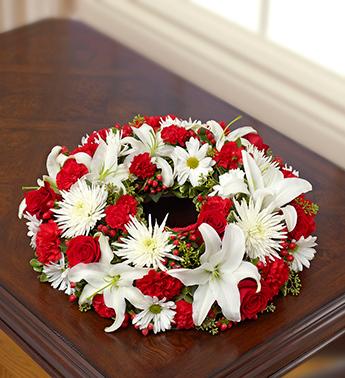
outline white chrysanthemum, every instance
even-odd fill
[[[272,212],[267,208],[261,210],[261,208],[258,204],[254,204],[251,200],[248,205],[244,199],[240,204],[236,201],[234,201],[237,213],[235,216],[239,227],[243,230],[245,236],[246,252],[250,258],[258,258],[265,263],[266,256],[272,259],[279,256],[277,252],[281,249],[280,242],[286,238],[286,232],[282,230],[285,228],[284,217],[276,212]]]
[[[64,254],[58,263],[51,263],[47,265],[44,265],[43,269],[43,273],[45,273],[47,277],[48,281],[54,289],[57,289],[65,292],[65,294],[70,295],[75,291],[71,286],[70,282],[68,278],[69,268],[66,268],[65,263]]]
[[[156,297],[145,296],[145,300],[143,302],[139,307],[143,310],[135,316],[132,322],[136,325],[141,329],[146,329],[152,321],[153,323],[153,330],[155,334],[162,331],[163,332],[170,329],[176,312],[174,311],[176,307],[175,303],[171,301],[165,303],[165,298],[160,300]]]
[[[314,257],[316,251],[314,247],[318,245],[315,242],[317,238],[312,236],[307,237],[306,240],[303,236],[297,241],[294,240],[297,246],[293,253],[294,259],[291,264],[291,269],[297,272],[303,270],[303,267],[310,268],[310,262]]]
[[[216,195],[220,196],[224,198],[228,198],[238,193],[250,194],[249,193],[247,186],[244,180],[245,173],[240,169],[231,169],[230,171],[219,176],[219,184],[213,187],[213,192],[209,194],[212,196]]]
[[[28,231],[27,235],[31,238],[30,245],[33,249],[36,249],[36,236],[40,226],[42,222],[42,220],[38,220],[36,215],[31,215],[31,214],[27,212],[24,214],[24,218],[28,220],[26,223],[28,227]]]
[[[167,270],[163,263],[166,257],[177,260],[180,259],[171,253],[173,246],[170,242],[171,233],[167,231],[164,231],[167,215],[160,227],[156,222],[153,228],[150,215],[149,217],[148,226],[133,217],[130,223],[127,224],[126,229],[128,233],[127,237],[122,239],[121,242],[116,242],[112,244],[118,249],[115,252],[117,256],[123,257],[127,262],[133,264],[137,267],[152,267],[155,269]]]
[[[85,180],[78,180],[70,189],[69,191],[61,191],[62,201],[58,202],[59,208],[57,209],[53,209],[59,227],[63,232],[62,237],[70,238],[80,235],[88,235],[91,229],[95,226],[96,222],[105,216],[104,209],[106,205],[107,195],[107,191],[104,186],[100,186],[95,184],[90,185],[89,186]]]
[[[160,124],[161,128],[162,128],[174,125],[186,128],[187,130],[192,129],[196,131],[201,127],[203,126],[202,122],[197,120],[193,121],[190,117],[189,120],[182,120],[178,118],[173,119],[169,116],[165,118],[165,120],[161,119]]]
[[[262,174],[265,174],[265,172],[271,169],[276,169],[279,167],[279,163],[273,160],[273,157],[265,154],[264,151],[260,150],[255,146],[251,144],[249,144],[246,149],[251,154],[260,170]]]
[[[183,185],[188,179],[194,187],[200,185],[203,178],[205,178],[212,169],[212,167],[215,163],[213,159],[207,156],[209,145],[207,144],[200,145],[199,139],[193,138],[186,142],[186,149],[176,146],[172,157],[175,167],[175,173],[177,176],[178,184]]]

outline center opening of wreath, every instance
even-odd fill
[[[149,214],[151,214],[152,222],[154,222],[156,218],[160,225],[166,215],[168,213],[167,226],[172,227],[185,227],[192,224],[196,223],[198,214],[195,208],[195,206],[191,199],[182,199],[175,197],[161,197],[158,202],[151,201],[144,204],[144,211],[147,220]]]

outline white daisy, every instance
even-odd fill
[[[36,236],[40,226],[42,222],[42,220],[38,220],[36,215],[31,215],[31,214],[27,212],[24,214],[24,218],[28,220],[26,223],[28,227],[28,231],[27,235],[31,238],[30,245],[33,249],[36,249]]]
[[[272,212],[267,208],[262,210],[258,203],[254,204],[251,199],[248,205],[244,199],[241,203],[234,201],[235,207],[238,214],[235,215],[238,226],[243,230],[245,237],[246,252],[249,257],[254,259],[258,258],[264,263],[267,256],[272,259],[275,257],[279,258],[277,251],[281,250],[280,242],[286,238],[286,232],[282,230],[285,228],[284,217],[276,212]]]
[[[159,332],[169,330],[173,321],[176,312],[174,311],[176,307],[175,303],[171,301],[165,303],[165,298],[160,300],[156,297],[145,296],[145,300],[138,307],[143,310],[133,318],[133,324],[138,326],[141,329],[146,329],[152,321],[153,323],[153,330],[155,334]]]
[[[303,267],[310,268],[310,262],[314,257],[316,251],[313,247],[318,246],[315,242],[317,238],[312,236],[307,237],[306,240],[303,236],[297,241],[294,240],[297,246],[293,253],[294,259],[291,264],[291,269],[297,272],[303,270]]]
[[[171,253],[173,246],[170,242],[171,233],[167,231],[164,231],[167,215],[162,224],[158,227],[157,221],[152,227],[151,216],[149,216],[148,227],[143,223],[132,217],[131,222],[127,224],[126,229],[128,233],[127,237],[122,239],[122,241],[113,243],[113,245],[118,248],[115,252],[118,256],[123,257],[127,263],[131,263],[137,267],[152,267],[155,269],[167,270],[163,263],[166,257],[177,260],[180,259]]]
[[[205,178],[212,169],[212,167],[215,163],[213,159],[207,156],[209,145],[207,144],[200,145],[199,139],[192,138],[186,142],[186,149],[179,147],[180,146],[175,147],[172,158],[175,166],[175,173],[177,176],[178,184],[183,185],[188,179],[193,187],[200,185],[202,178]]]
[[[95,184],[90,185],[89,186],[85,180],[78,180],[70,189],[69,191],[61,191],[62,201],[58,202],[59,209],[53,209],[59,227],[63,232],[62,237],[66,237],[69,238],[80,235],[88,235],[91,229],[95,226],[96,222],[105,216],[104,209],[106,205],[107,195],[107,191],[104,186],[100,186]]]
[[[71,286],[68,276],[69,268],[66,268],[64,254],[61,258],[58,263],[51,263],[47,265],[44,265],[43,269],[43,273],[47,274],[48,281],[54,289],[57,289],[65,292],[65,294],[70,295],[75,291]]]
[[[213,192],[209,194],[212,196],[216,195],[220,196],[224,198],[228,198],[238,193],[250,194],[249,193],[247,186],[244,180],[245,173],[239,169],[231,169],[230,171],[219,176],[219,185],[215,185],[213,188]]]

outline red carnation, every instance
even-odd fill
[[[272,261],[267,258],[266,265],[264,265],[260,272],[262,280],[269,286],[272,292],[272,297],[278,294],[281,287],[285,284],[289,277],[289,267],[283,259],[277,258]]]
[[[200,213],[198,217],[197,224],[198,226],[203,223],[207,223],[215,229],[219,235],[223,235],[227,222],[227,217],[229,213],[232,203],[230,199],[224,199],[215,195],[214,197],[208,197],[206,201],[203,205],[201,209]]]
[[[50,220],[49,222],[41,224],[37,233],[36,240],[36,252],[38,261],[44,264],[47,264],[51,262],[56,262],[60,259],[61,255],[60,244],[60,231],[57,225],[54,221]]]
[[[268,145],[264,143],[262,138],[259,134],[255,133],[250,133],[246,135],[243,138],[247,139],[250,143],[257,147],[259,150],[263,150],[265,153],[269,147]]]
[[[71,158],[66,161],[63,166],[59,173],[57,174],[56,179],[57,187],[61,190],[69,190],[72,185],[81,177],[88,173],[88,169],[84,164],[80,164],[76,162],[76,160]]]
[[[87,139],[87,143],[93,143],[97,142],[100,139],[106,140],[107,134],[109,133],[110,129],[108,128],[104,128],[97,131],[93,131],[89,137]]]
[[[194,328],[194,325],[192,315],[192,304],[187,302],[184,300],[180,300],[176,302],[176,313],[174,319],[176,326],[177,329],[189,329]]]
[[[26,211],[32,215],[36,215],[38,219],[41,218],[43,214],[53,207],[56,200],[61,197],[55,193],[47,182],[45,182],[44,187],[42,187],[37,190],[29,191],[24,194],[26,205]]]
[[[107,307],[104,302],[104,298],[102,294],[98,294],[93,297],[92,304],[94,308],[94,309],[99,316],[106,318],[110,318],[115,317],[115,313],[114,309]]]
[[[243,163],[242,162],[242,156],[241,152],[243,149],[243,147],[238,147],[236,143],[234,142],[228,142],[223,145],[223,146],[220,151],[217,152],[214,158],[214,159],[219,167],[222,167],[229,170],[238,168],[239,164]]]
[[[162,138],[165,143],[168,143],[172,145],[178,145],[184,147],[186,142],[191,136],[190,132],[183,127],[176,126],[172,125],[164,128],[163,129],[161,133]]]
[[[156,170],[156,165],[151,162],[151,158],[148,152],[135,156],[130,166],[129,171],[136,176],[141,179],[145,179],[149,178],[153,176]]]
[[[125,137],[132,136],[133,133],[132,128],[130,125],[126,124],[122,126],[122,135],[123,139]]]
[[[71,155],[75,155],[77,153],[82,152],[86,153],[92,157],[93,157],[94,154],[99,145],[99,144],[94,142],[90,143],[89,142],[85,144],[74,149],[71,153]]]
[[[125,230],[125,226],[130,220],[130,216],[136,215],[137,211],[137,203],[136,199],[132,196],[128,195],[122,195],[118,200],[115,205],[111,205],[106,208],[105,211],[106,216],[105,219],[106,222],[111,228]]]
[[[281,172],[283,173],[285,179],[286,178],[294,178],[299,177],[295,175],[292,170],[286,169],[285,168],[281,168]]]
[[[169,300],[180,294],[183,286],[181,282],[177,279],[169,275],[165,272],[158,272],[153,269],[151,269],[143,278],[136,280],[136,286],[141,290],[143,294],[148,295],[152,297],[155,296],[160,299],[167,298],[165,299]]]
[[[303,236],[306,238],[314,232],[316,228],[315,220],[314,219],[315,215],[313,214],[306,214],[302,206],[296,202],[294,201],[290,204],[295,207],[297,214],[297,222],[295,227],[289,234],[290,237],[296,239],[294,240],[298,240]],[[303,201],[310,203],[312,202],[303,198]]]
[[[66,253],[68,260],[69,266],[72,267],[80,263],[86,263],[98,262],[101,256],[100,247],[97,239],[90,236],[77,236],[69,241],[68,246]]]
[[[261,312],[266,308],[269,301],[272,297],[272,292],[269,286],[263,281],[261,283],[261,288],[260,292],[256,293],[257,287],[256,281],[249,279],[245,279],[240,282],[238,286],[240,292],[241,308],[241,319],[257,319],[257,314]]]

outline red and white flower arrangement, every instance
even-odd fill
[[[172,329],[202,329],[214,334],[247,319],[257,319],[259,314],[274,310],[274,299],[280,294],[298,294],[301,286],[298,272],[309,266],[315,254],[315,216],[319,207],[304,196],[313,188],[309,182],[299,177],[299,173],[283,163],[263,141],[259,134],[251,127],[231,128],[239,117],[227,125],[223,122],[183,120],[170,115],[159,117],[136,117],[130,123],[96,131],[82,139],[81,144],[71,152],[65,147],[55,146],[47,158],[47,175],[38,180],[38,186],[26,191],[18,215],[27,219],[28,235],[36,256],[30,261],[33,269],[40,273],[40,280],[50,282],[52,287],[67,293],[71,302],[78,301],[81,311],[93,309],[101,317],[114,319],[105,331],[110,332],[132,324],[145,335],[152,331],[156,333]],[[196,223],[182,228],[170,228],[168,214],[161,224],[144,213],[143,204],[148,201],[158,201],[164,195],[190,199],[195,205],[198,216]]]

